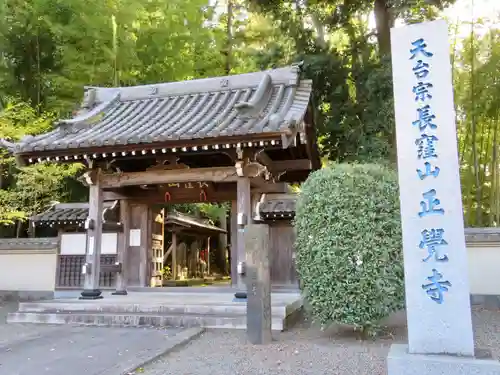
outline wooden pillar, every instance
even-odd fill
[[[206,257],[207,269],[207,274],[209,277],[210,273],[210,242],[211,238],[209,236],[207,239],[207,253]]]
[[[237,209],[238,213],[237,220],[237,262],[246,262],[245,241],[245,228],[251,221],[251,190],[250,179],[247,177],[239,177],[237,181]],[[242,276],[237,274],[237,288],[241,291],[245,291],[246,287]]]
[[[151,235],[150,224],[150,219],[151,217],[149,208],[147,205],[143,205],[141,213],[141,221],[140,225],[141,229],[140,238],[140,259],[139,278],[141,286],[147,286],[148,282],[150,263],[148,260],[148,253]]]
[[[117,274],[116,286],[116,290],[112,295],[127,295],[127,291],[128,263],[129,239],[130,233],[130,215],[129,204],[127,200],[120,200],[120,220],[122,224],[122,232],[118,234],[117,262],[122,264],[121,272]]]
[[[174,231],[172,231],[172,276],[174,281],[177,280],[177,233]]]
[[[228,233],[221,233],[218,238],[218,250],[216,260],[217,265],[223,274],[227,274],[228,270],[227,269],[227,259],[226,255],[227,247],[227,243],[228,243],[227,239]],[[227,231],[227,214],[225,210],[220,216],[219,219],[220,224],[220,228]]]
[[[237,264],[238,260],[237,251],[237,235],[238,231],[237,224],[237,202],[232,200],[231,209],[231,220],[230,227],[231,231],[230,236],[230,244],[231,246],[230,250],[231,258],[230,272],[231,278],[231,284],[234,288],[237,284]]]
[[[36,229],[35,222],[31,221],[29,221],[28,224],[28,237],[30,238],[34,238],[36,234]]]
[[[86,238],[86,261],[82,271],[85,275],[84,284],[84,289],[81,294],[80,299],[97,299],[102,298],[99,286],[101,245],[102,243],[102,224],[103,202],[103,193],[99,179],[98,173],[89,187],[89,214],[86,224],[87,233]]]

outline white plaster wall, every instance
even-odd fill
[[[499,275],[500,261],[500,243],[493,243],[485,245],[475,244],[468,244],[467,247],[469,272],[470,290],[472,295],[500,295],[500,279]]]
[[[86,250],[86,234],[82,233],[66,233],[61,235],[61,242],[60,255],[84,255]],[[102,238],[102,243],[101,254],[117,254],[117,233],[103,233]]]
[[[15,250],[16,253],[4,253],[0,252],[0,291],[53,291],[55,287],[55,281],[57,258],[56,249],[51,253],[45,252],[38,254],[32,251]]]
[[[38,252],[31,250],[0,251],[0,291],[53,291],[55,286],[55,280],[57,260],[57,254],[55,249],[51,251]],[[468,244],[467,248],[469,269],[470,293],[474,295],[500,295],[500,279],[498,270],[500,266],[500,243],[491,243],[489,244]],[[114,242],[116,253],[116,242],[112,241],[114,237],[116,241],[116,233],[106,233],[105,236],[110,240],[112,245],[103,247],[109,250]],[[81,242],[81,237],[69,238],[73,241]]]

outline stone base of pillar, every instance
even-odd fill
[[[101,299],[103,298],[102,293],[99,289],[93,289],[91,290],[83,290],[79,299],[86,300],[90,300]]]
[[[126,290],[122,290],[120,291],[118,290],[110,294],[115,295],[128,295],[127,291]]]
[[[470,374],[479,375],[500,375],[500,362],[495,360],[479,358],[453,356],[449,355],[433,355],[409,354],[408,349],[408,345],[398,344],[393,344],[387,358],[387,375],[466,375]]]

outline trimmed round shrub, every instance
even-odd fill
[[[308,310],[313,319],[324,325],[335,323],[351,325],[360,330],[366,335],[376,334],[381,319],[404,307],[404,276],[397,173],[387,167],[374,164],[334,164],[328,167],[312,173],[302,186],[297,205],[295,223],[297,233],[296,246],[297,255],[296,264]]]

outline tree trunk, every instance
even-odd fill
[[[23,224],[21,220],[18,220],[16,224],[16,238],[20,238],[22,229],[22,224]]]
[[[379,52],[381,57],[390,55],[391,51],[390,36],[390,30],[394,23],[393,17],[392,17],[389,5],[387,4],[387,0],[375,0],[374,5],[374,12],[376,24],[378,45],[379,45]]]
[[[323,25],[316,14],[312,13],[310,15],[312,23],[315,29],[317,34],[316,39],[316,44],[323,49],[327,49],[327,44],[326,40],[324,27]]]

